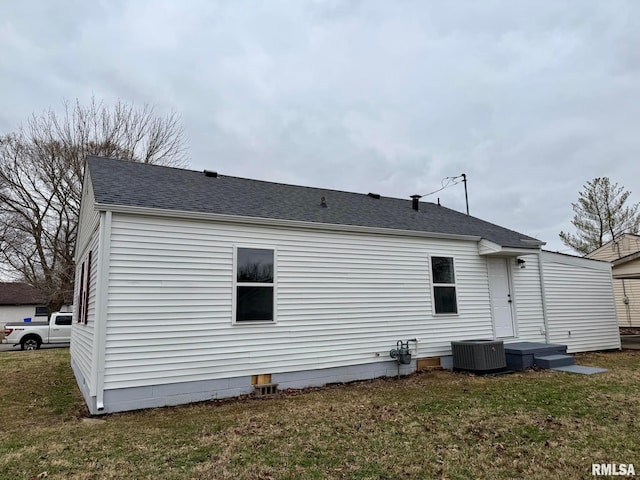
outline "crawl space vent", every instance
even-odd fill
[[[277,393],[278,384],[263,384],[261,385],[254,385],[254,394],[257,396],[263,396],[272,395],[276,393]]]

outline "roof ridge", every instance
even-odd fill
[[[321,190],[329,192],[344,193],[346,194],[368,196],[368,193],[363,193],[325,187],[319,187],[274,181],[222,174],[218,170],[213,170],[218,174],[218,178],[226,178],[275,185],[312,190]],[[154,167],[177,170],[197,174],[203,174],[203,171],[189,168],[174,167],[170,166],[155,164],[104,156],[96,155],[87,155],[87,157],[109,160],[125,163],[129,163],[143,165],[149,167]],[[390,199],[411,202],[410,196],[406,199],[398,197],[381,195],[379,199]],[[436,204],[433,202],[427,202],[423,201],[422,204]]]
[[[121,163],[133,164],[142,166],[153,167],[159,167],[167,169],[177,170],[182,171],[190,171],[192,170],[180,167],[162,165],[134,160],[131,160],[91,154],[87,154],[86,157],[87,162],[91,158],[96,158],[96,159],[113,161]]]

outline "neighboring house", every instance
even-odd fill
[[[614,289],[619,327],[640,327],[640,235],[625,233],[587,255],[586,257],[611,262],[613,266]]]
[[[26,283],[20,282],[8,282],[6,283],[0,283],[0,327],[9,322],[19,322],[25,319],[40,320],[46,320],[48,315],[45,295],[37,289]]]
[[[496,338],[511,341],[565,342],[572,351],[620,348],[611,287],[611,264],[540,251],[542,241],[432,203],[281,184],[88,156],[85,175],[76,254],[75,318],[71,344],[72,367],[91,413],[96,414],[228,397],[252,392],[254,383],[271,382],[282,388],[295,388],[398,374],[398,364],[388,356],[398,340],[415,339],[412,362],[400,370],[406,374],[451,354],[450,341],[474,338]]]

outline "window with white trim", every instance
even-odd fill
[[[238,247],[236,251],[236,283],[235,322],[239,323],[256,321],[267,322],[274,322],[274,250],[270,249]]]
[[[434,310],[435,314],[458,314],[454,264],[453,257],[437,257],[433,256],[431,259],[431,264],[433,291]]]

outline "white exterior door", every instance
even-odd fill
[[[488,273],[491,302],[495,334],[497,338],[506,338],[515,336],[515,332],[512,297],[511,292],[508,266],[506,258],[487,258]]]

